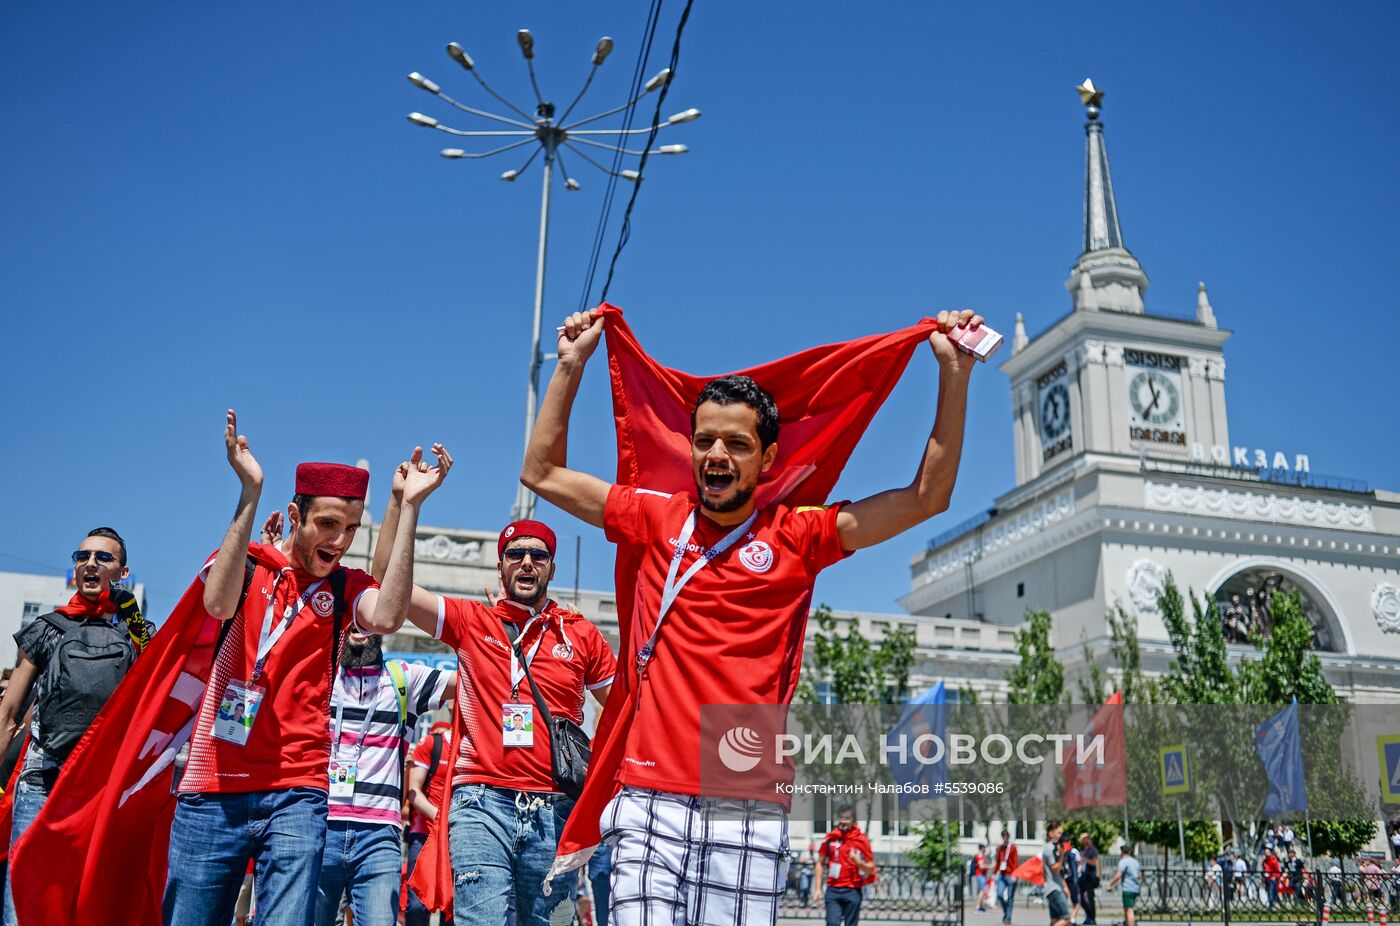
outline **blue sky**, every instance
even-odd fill
[[[27,3],[0,12],[0,81],[5,143],[0,148],[0,299],[7,338],[0,379],[3,431],[0,569],[61,568],[76,539],[98,523],[121,529],[159,620],[222,535],[237,493],[220,441],[224,408],[234,406],[268,475],[263,507],[286,504],[297,460],[369,458],[382,504],[385,473],[416,443],[447,442],[460,464],[425,512],[425,522],[495,530],[506,521],[518,470],[538,206],[539,164],[513,185],[496,179],[515,159],[449,163],[436,154],[452,140],[403,120],[414,109],[478,129],[403,79],[417,69],[469,104],[498,109],[442,50],[458,40],[497,89],[523,103],[530,91],[513,32],[532,28],[545,95],[571,98],[600,34],[617,46],[579,112],[602,110],[624,99],[647,10],[639,3],[331,4]],[[1233,443],[1310,454],[1313,469],[1400,490],[1393,370],[1400,204],[1393,156],[1400,138],[1400,5],[1276,3],[1120,5],[774,2],[695,5],[666,112],[697,106],[704,118],[662,134],[691,153],[652,161],[611,295],[654,357],[692,373],[723,372],[818,344],[902,326],[937,307],[971,305],[1008,333],[1019,310],[1035,335],[1070,307],[1062,284],[1082,242],[1083,114],[1073,86],[1089,75],[1107,92],[1104,117],[1125,239],[1150,276],[1149,312],[1189,315],[1198,279],[1207,281],[1226,342]],[[828,571],[816,597],[839,607],[889,611],[908,586],[908,560],[933,534],[984,508],[1014,481],[1007,379],[990,367],[976,373],[966,455],[950,513]],[[854,456],[837,494],[855,498],[908,480],[932,419],[934,365],[922,350]],[[556,192],[545,325],[578,304],[605,178],[573,158],[579,193]],[[615,459],[604,370],[596,363],[579,398],[570,447],[574,464],[606,476]],[[597,532],[544,508],[563,534],[584,533],[582,584],[598,589],[610,582],[612,549]],[[649,74],[664,66],[682,3],[667,0]]]

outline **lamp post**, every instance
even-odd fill
[[[587,91],[597,71],[613,50],[613,39],[605,36],[596,44],[586,80],[569,105],[557,116],[555,103],[545,99],[539,89],[533,65],[535,53],[534,38],[527,28],[518,31],[516,40],[525,59],[536,101],[533,117],[486,84],[470,55],[455,41],[445,47],[450,56],[479,83],[484,90],[516,115],[506,116],[468,106],[444,94],[439,85],[416,71],[408,75],[409,82],[467,114],[511,127],[506,129],[462,130],[445,125],[435,118],[415,111],[406,117],[414,124],[464,138],[501,140],[506,143],[482,152],[450,147],[439,152],[448,159],[482,159],[523,147],[535,145],[521,167],[501,173],[501,180],[513,182],[542,154],[543,176],[524,436],[526,446],[534,425],[542,364],[541,333],[552,179],[556,163],[564,175],[566,191],[577,191],[581,186],[564,165],[562,152],[565,148],[606,174],[637,184],[643,179],[638,169],[613,170],[594,159],[581,146],[605,150],[615,155],[682,154],[689,150],[682,144],[661,145],[646,152],[625,148],[625,136],[645,134],[699,118],[699,109],[686,109],[653,126],[629,129],[599,129],[582,127],[626,110],[642,98],[668,84],[673,74],[668,67],[651,78],[636,95],[621,105],[569,123],[569,116]],[[512,520],[533,517],[536,497],[520,484],[512,510]]]

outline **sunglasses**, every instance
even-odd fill
[[[71,553],[71,559],[75,565],[87,562],[90,557],[95,557],[97,562],[106,565],[116,562],[117,558],[113,553],[106,551],[76,550]]]
[[[550,552],[543,549],[514,547],[505,549],[502,555],[505,561],[514,564],[521,563],[527,555],[534,564],[542,566],[550,563],[552,556]]]

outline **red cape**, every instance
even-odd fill
[[[899,378],[914,351],[937,326],[932,318],[898,331],[815,348],[741,372],[771,393],[780,411],[781,430],[777,457],[755,495],[760,505],[783,499],[794,505],[825,503],[866,427]],[[713,376],[696,376],[662,366],[644,353],[617,306],[602,304],[618,450],[617,483],[677,493],[695,493],[690,466],[690,414],[696,397]],[[632,615],[620,622],[619,669],[598,725],[586,785],[561,836],[554,874],[581,866],[600,840],[599,822],[603,809],[620,788],[616,781],[633,714],[636,651],[640,644],[634,637],[633,593],[639,562],[620,547],[615,570],[618,615]],[[430,909],[450,908],[452,879],[448,842],[434,825],[410,883]],[[450,789],[445,789],[437,820],[446,821]],[[420,861],[431,852],[432,865]]]
[[[40,815],[14,847],[10,877],[24,888],[13,893],[20,923],[102,922],[119,926],[147,926],[160,921],[175,797],[171,793],[173,758],[190,734],[208,681],[220,624],[203,608],[203,582],[194,582],[71,753]],[[281,570],[288,562],[273,546],[251,545],[247,554],[267,569]]]

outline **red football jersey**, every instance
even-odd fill
[[[791,702],[797,686],[813,587],[818,572],[844,557],[836,525],[839,505],[792,507],[779,503],[761,509],[748,532],[696,573],[681,590],[664,621],[638,697],[638,710],[630,731],[619,780],[627,785],[700,795],[700,705],[785,705]],[[679,534],[696,504],[692,497],[625,486],[612,486],[604,509],[606,537],[616,543],[642,547],[632,640],[641,647],[656,626],[664,586]],[[677,576],[732,531],[700,515],[682,554]]]
[[[452,784],[479,783],[526,791],[547,792],[554,791],[548,735],[536,711],[531,746],[506,746],[503,737],[503,706],[508,703],[534,705],[531,689],[523,675],[513,693],[511,681],[511,643],[503,623],[509,621],[516,627],[525,656],[535,653],[528,667],[551,713],[582,723],[585,692],[611,684],[616,668],[615,656],[599,630],[582,615],[547,602],[541,616],[504,598],[493,608],[472,600],[440,597],[437,638],[458,651],[458,711],[462,712],[464,735],[458,746]]]
[[[443,789],[447,785],[453,764],[452,737],[451,724],[442,724],[440,730],[436,723],[431,731],[417,743],[413,750],[411,758],[412,764],[427,770],[431,770],[432,751],[434,734],[440,735],[443,741],[437,770],[425,782],[425,797],[434,807],[439,805]],[[410,833],[427,833],[427,819],[415,809],[411,811]]]
[[[260,565],[254,573],[244,606],[235,617],[213,666],[190,742],[190,755],[180,786],[181,792],[235,793],[307,786],[327,791],[330,736],[329,714],[333,627],[333,603],[328,580],[308,597],[270,652],[257,685],[265,690],[243,746],[210,735],[230,681],[250,683],[269,601],[273,598],[276,574]],[[346,575],[346,606],[341,637],[350,629],[361,595],[379,584],[366,572],[341,567]],[[317,581],[297,571],[275,584],[274,627],[285,605],[297,602]],[[216,557],[210,557],[195,582],[202,586]]]

